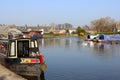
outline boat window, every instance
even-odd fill
[[[12,42],[10,48],[11,48],[9,56],[16,56],[15,51],[15,42]]]
[[[32,40],[31,45],[31,47],[34,48],[35,46],[34,47],[34,42]]]
[[[31,57],[37,56],[37,52],[39,51],[37,41],[35,40],[33,40],[29,43],[32,43],[30,45],[29,52],[29,56],[33,56]]]
[[[30,45],[32,48],[37,47],[38,47],[38,43],[37,40],[32,40],[30,44]]]
[[[35,41],[35,47],[38,47],[38,44],[36,40]]]
[[[28,57],[29,55],[29,41],[18,41],[17,44],[18,53],[18,57]]]

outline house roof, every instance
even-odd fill
[[[0,34],[4,34],[8,33],[10,27],[6,26],[0,26]]]
[[[13,32],[15,34],[19,34],[23,33],[19,30],[15,28],[11,28],[8,26],[0,26],[0,34],[6,34],[10,32],[12,33]]]

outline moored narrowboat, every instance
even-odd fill
[[[6,44],[6,46],[4,46],[4,50],[6,51],[1,52],[2,50],[0,52],[0,57],[1,61],[0,63],[2,64],[14,72],[20,75],[27,76],[36,76],[40,77],[42,72],[48,67],[46,66],[44,57],[40,51],[39,50],[39,45],[37,39],[31,39],[27,38],[27,39],[22,38],[20,39],[15,39],[7,40],[9,41],[3,44]]]

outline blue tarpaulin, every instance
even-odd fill
[[[100,36],[99,34],[99,39],[103,40],[116,41],[120,41],[120,34],[111,35],[107,35],[101,34]]]

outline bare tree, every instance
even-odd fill
[[[112,32],[114,28],[115,26],[116,28],[116,23],[113,18],[112,20],[111,17],[104,17],[106,18],[102,18],[92,21],[91,23],[95,31],[96,30],[98,33],[103,32]]]

